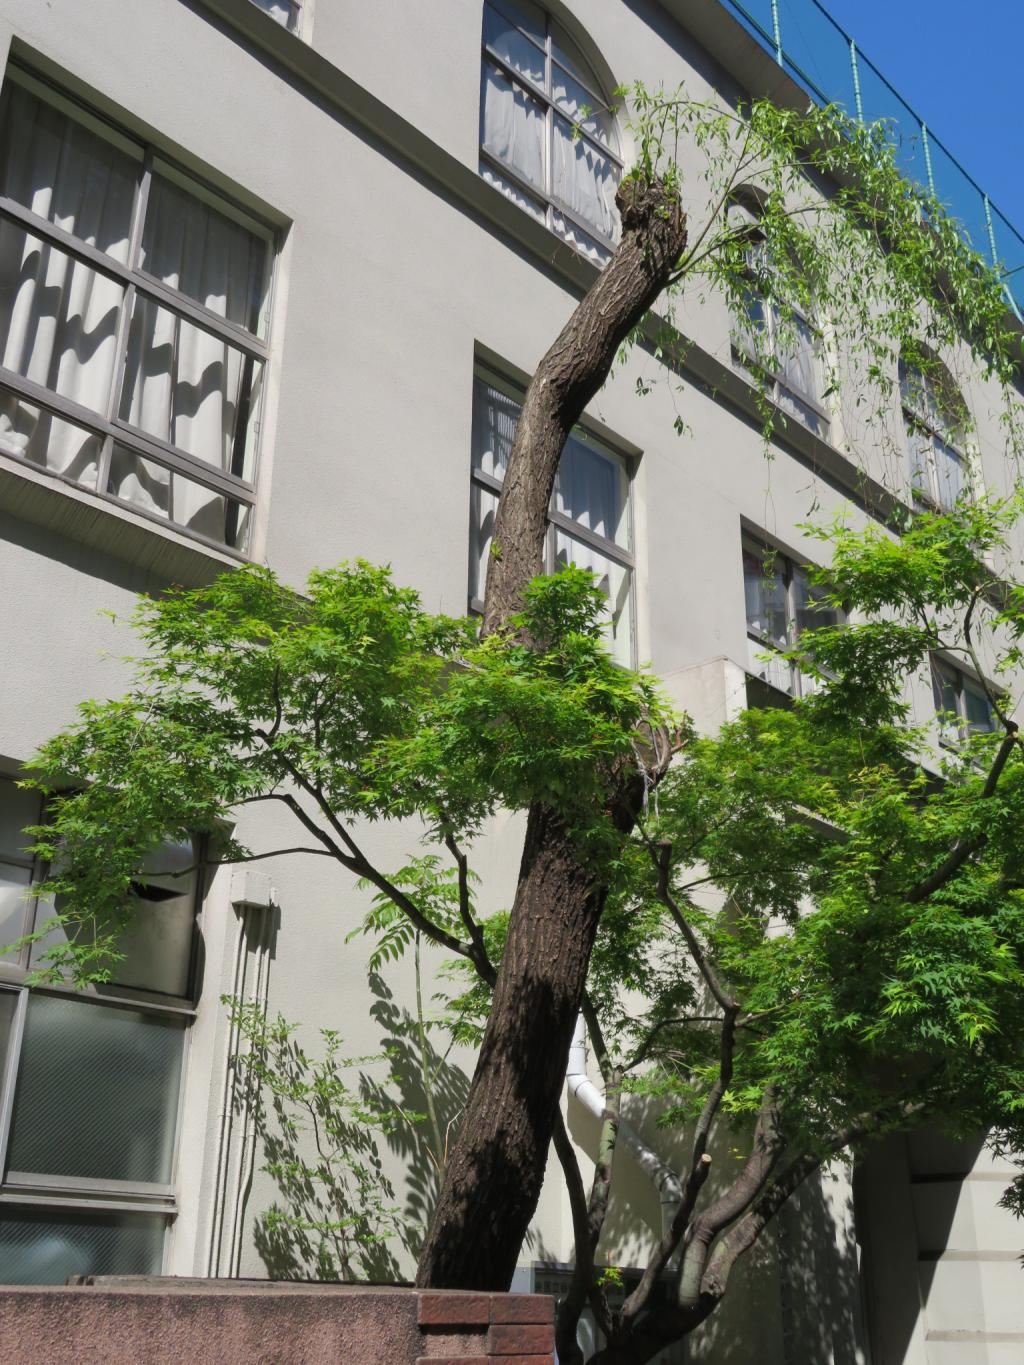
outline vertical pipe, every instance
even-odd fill
[[[984,214],[991,258],[993,267],[998,268],[999,263],[998,254],[991,211],[990,202],[987,193],[983,193]]]
[[[856,44],[854,39],[850,38],[849,42],[852,77],[856,117],[862,125],[864,121],[862,100]]]
[[[773,39],[775,47],[776,60],[779,65],[783,66],[783,55],[779,9],[778,0],[771,0],[771,11],[772,19]]]
[[[925,122],[921,122],[922,144],[924,155],[928,190],[932,197],[936,197],[935,187],[927,126]]]

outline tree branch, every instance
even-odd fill
[[[447,833],[444,841],[455,861],[457,869],[460,917],[467,931],[472,948],[473,962],[480,976],[493,987],[496,978],[496,970],[489,956],[481,928],[472,913],[468,876],[468,860],[452,834]]]
[[[707,959],[696,935],[683,914],[670,889],[672,845],[666,842],[658,845],[657,849],[649,844],[648,849],[657,873],[657,894],[668,909],[673,919],[686,941],[692,956],[711,993],[724,1012],[736,1007],[736,1003],[731,995],[725,991]]]

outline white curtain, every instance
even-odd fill
[[[120,284],[94,271],[7,218],[0,219],[0,365],[97,412],[106,412],[113,372],[117,324],[124,291]],[[0,192],[119,261],[126,261],[137,166],[126,152],[8,80],[0,106]],[[100,445],[98,438],[6,393],[0,398],[0,450],[26,458],[89,486],[95,486]]]
[[[555,506],[558,511],[587,529],[612,541],[620,541],[622,529],[622,472],[614,461],[589,447],[571,435],[563,451],[555,481]]]
[[[515,170],[522,179],[544,193],[546,189],[544,147],[546,123],[542,106],[521,87],[513,83],[497,68],[485,60],[482,75],[481,104],[481,144],[486,151]]]
[[[114,375],[116,337],[125,287],[7,219],[0,217],[0,364],[103,416],[108,413]],[[252,422],[257,414],[262,367],[243,352],[138,292],[130,324],[127,369],[122,386],[121,417],[218,468],[252,477]],[[8,82],[3,96],[0,177],[2,191],[35,213],[118,260],[126,263],[138,163],[123,149],[26,90]],[[142,266],[149,273],[231,321],[256,330],[262,305],[267,249],[264,241],[208,204],[160,175],[153,175],[146,220]],[[116,448],[107,492],[218,540],[225,537],[226,500],[190,479]],[[0,451],[37,461],[50,469],[95,488],[101,444],[99,438],[22,401],[0,390]]]
[[[262,366],[234,346],[141,294],[135,297],[120,415],[126,420],[218,468],[252,478],[252,420],[257,412]],[[262,240],[165,177],[153,175],[140,263],[145,271],[225,318],[255,331],[260,313],[267,248]],[[224,537],[225,499],[183,477],[141,460],[119,460],[112,470],[111,492],[187,527],[218,539]]]
[[[607,599],[604,632],[607,646],[618,662],[627,666],[632,664],[630,573],[626,567],[617,563],[589,545],[555,527],[555,558],[557,568],[570,564],[593,573],[597,586]]]

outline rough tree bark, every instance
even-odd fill
[[[518,883],[492,1007],[466,1107],[418,1265],[417,1285],[507,1290],[540,1192],[573,1029],[604,900],[562,820],[539,806],[530,811]],[[547,513],[558,462],[569,433],[607,377],[620,345],[662,292],[687,242],[680,202],[659,183],[629,177],[616,194],[623,227],[621,244],[540,363],[526,394],[500,498],[486,589],[484,631],[500,631],[522,604],[524,587],[542,570]],[[645,776],[634,771],[608,792],[608,814],[623,831],[631,828],[644,798]],[[647,781],[659,778],[669,758],[654,746]]]

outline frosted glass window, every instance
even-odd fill
[[[29,1000],[8,1152],[8,1168],[13,1171],[128,1182],[170,1184],[183,1040],[181,1025],[152,1015],[56,996],[33,995]]]
[[[6,1205],[0,1207],[0,1282],[8,1284],[61,1285],[72,1275],[155,1274],[161,1270],[165,1225],[164,1217],[124,1213],[80,1213],[69,1210],[27,1209]]]

